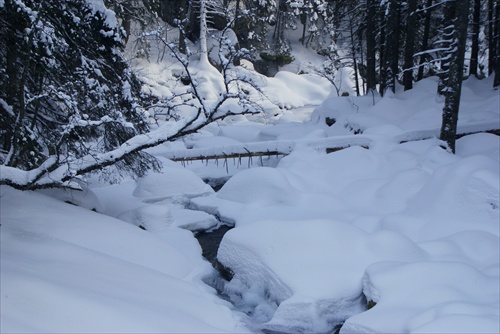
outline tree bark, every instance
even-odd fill
[[[471,41],[472,39],[471,51],[471,55],[469,69],[469,74],[477,77],[478,62],[479,48],[479,44],[480,22],[481,0],[474,0],[473,4],[474,10],[473,8],[472,28]]]
[[[379,91],[382,97],[384,94],[386,89],[388,74],[388,69],[386,65],[386,60],[388,48],[387,47],[388,43],[386,39],[386,32],[388,28],[389,22],[386,18],[386,9],[382,8],[380,11],[381,23],[380,35],[379,40],[379,69],[380,67],[379,74]],[[391,6],[386,3],[385,6]]]
[[[399,40],[400,18],[400,4],[398,0],[390,0],[389,3],[390,6],[389,11],[389,20],[388,24],[389,28],[389,33],[387,37],[387,46],[388,50],[386,58],[387,58],[388,75],[387,80],[387,86],[394,94],[395,92],[397,79],[397,75],[399,71]]]
[[[431,13],[432,12],[430,8],[433,4],[433,0],[427,0],[425,7],[426,9],[425,13],[424,30],[422,38],[422,45],[421,49],[424,51],[428,49],[429,37],[430,33]],[[417,81],[419,81],[423,79],[424,71],[424,67],[423,65],[426,61],[426,54],[422,54],[420,57],[419,63],[419,67],[417,77]]]
[[[417,0],[408,0],[408,16],[406,30],[406,41],[404,59],[404,66],[405,70],[403,76],[404,91],[409,90],[413,88],[413,67],[414,65],[413,60],[414,48],[415,44],[416,24],[416,16]]]
[[[495,6],[494,0],[488,0],[488,75],[491,75],[495,70],[496,47],[495,34],[495,26],[494,22],[495,16],[495,7],[498,7],[498,5]]]
[[[376,8],[377,0],[366,0],[367,11],[366,20],[366,64],[367,62],[366,86],[367,92],[376,90],[376,51],[375,30]]]
[[[351,16],[351,19],[349,23],[350,31],[351,49],[353,61],[354,74],[355,86],[357,96],[360,96],[359,79],[359,74],[357,58],[356,46],[355,42],[353,24],[353,20]]]
[[[455,32],[454,28],[456,23],[456,11],[457,1],[463,1],[461,0],[452,0],[444,3],[442,26],[442,31],[441,38],[444,42],[442,46],[444,47],[448,47],[448,51],[443,52],[440,69],[439,75],[438,90],[438,95],[444,96],[448,87],[449,73],[449,69],[451,61],[452,62],[450,54],[453,48],[452,43],[453,39],[456,38]]]
[[[200,45],[200,63],[209,63],[208,56],[207,37],[208,33],[207,18],[207,12],[206,1],[208,0],[199,0],[200,4],[200,37],[199,41]]]
[[[463,79],[464,58],[467,35],[467,30],[469,6],[470,0],[456,0],[445,5],[449,7],[450,13],[454,13],[454,28],[451,32],[451,36],[455,42],[452,45],[452,50],[449,54],[450,58],[446,87],[444,91],[445,93],[445,104],[443,110],[442,124],[441,128],[440,139],[446,142],[453,153],[455,153],[455,143],[457,131],[458,116],[460,103],[462,81]]]
[[[495,12],[494,35],[493,43],[495,46],[495,50],[493,54],[494,60],[493,62],[495,74],[493,86],[496,88],[500,86],[500,5],[497,1],[495,8]]]

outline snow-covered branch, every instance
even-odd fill
[[[0,183],[24,190],[53,187],[78,187],[76,180],[84,174],[117,164],[127,164],[141,158],[142,151],[169,141],[173,141],[197,131],[211,123],[230,116],[259,113],[262,109],[255,97],[261,93],[257,82],[245,69],[234,65],[235,60],[240,58],[246,50],[237,50],[228,40],[224,32],[220,39],[219,56],[222,66],[221,72],[208,62],[196,62],[191,59],[193,55],[189,52],[181,53],[178,46],[165,40],[163,35],[158,34],[158,39],[167,47],[183,69],[189,86],[186,91],[178,92],[163,100],[155,101],[144,108],[165,110],[166,120],[159,122],[158,128],[141,134],[118,110],[104,114],[95,113],[90,110],[80,110],[79,105],[69,93],[52,89],[47,95],[53,96],[61,106],[66,105],[67,114],[59,127],[58,137],[40,157],[41,162],[31,167],[22,167],[11,164],[0,165]],[[80,70],[90,88],[103,84],[96,81],[106,78],[96,62],[92,62],[83,57],[83,61]],[[111,137],[112,143],[102,134],[113,133],[116,127],[124,134],[119,137]],[[137,115],[144,111],[137,101],[132,101]],[[95,109],[100,110],[107,104],[97,99]],[[31,100],[44,101],[43,94],[38,94]],[[73,153],[66,148],[75,145],[79,149]],[[94,137],[85,137],[90,132]],[[92,100],[87,98],[86,103]]]

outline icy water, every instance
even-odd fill
[[[235,311],[243,313],[248,316],[246,324],[250,330],[256,333],[269,334],[289,334],[301,332],[300,331],[294,331],[292,326],[289,331],[277,331],[261,327],[265,322],[269,321],[277,308],[278,304],[269,300],[260,300],[259,309],[264,305],[268,311],[261,314],[256,313],[256,308],[257,304],[248,303],[239,293],[238,284],[234,287],[235,283],[231,281],[233,277],[231,271],[221,265],[217,260],[217,252],[221,241],[225,233],[234,227],[223,225],[212,231],[205,231],[197,232],[195,236],[200,244],[203,256],[211,263],[214,268],[213,274],[205,278],[204,282],[208,285],[216,289],[219,297],[233,304]],[[333,328],[328,334],[338,334],[342,325],[341,323]]]

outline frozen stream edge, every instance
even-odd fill
[[[203,278],[203,282],[216,290],[218,297],[232,304],[235,312],[243,313],[246,320],[244,324],[253,332],[258,333],[275,334],[280,333],[298,333],[302,332],[300,326],[298,327],[291,323],[288,331],[283,331],[283,328],[273,329],[272,325],[266,327],[266,323],[271,320],[279,305],[279,301],[273,299],[271,294],[263,289],[257,289],[253,288],[249,292],[246,286],[236,278],[230,268],[227,268],[218,261],[217,254],[220,244],[225,234],[234,227],[234,223],[212,212],[208,212],[196,206],[188,205],[188,209],[197,211],[206,212],[214,216],[220,222],[216,227],[205,230],[193,231],[193,234],[200,245],[203,257],[211,264],[214,269],[213,273]],[[331,333],[338,334],[344,322],[340,322],[324,333]],[[220,182],[211,179],[211,183],[217,184],[216,192],[227,180]],[[365,304],[367,303],[364,295],[361,297]]]

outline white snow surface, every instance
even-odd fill
[[[154,234],[118,220],[35,193],[16,191],[2,186],[1,235],[1,333],[25,333],[29,332],[52,333],[117,333],[214,332],[239,332],[243,329],[227,306],[199,284],[192,283],[191,275],[203,268],[188,256]],[[195,246],[186,243],[182,246],[188,249]]]
[[[413,90],[386,97],[337,97],[322,79],[285,72],[267,80],[263,89],[279,106],[271,105],[263,115],[230,117],[189,137],[148,150],[162,161],[164,169],[138,180],[127,179],[120,184],[108,185],[91,176],[81,180],[82,192],[54,190],[23,193],[5,186],[0,187],[1,277],[0,332],[91,333],[222,333],[274,331],[292,333],[331,332],[342,325],[340,333],[499,333],[500,316],[500,137],[485,133],[469,135],[458,140],[455,155],[442,148],[443,143],[437,139],[443,103],[435,98],[436,79],[424,79]],[[500,128],[499,93],[491,90],[491,79],[465,81],[458,128],[462,133]],[[235,275],[222,289],[233,304],[221,298],[202,280],[214,274],[191,230],[212,229],[221,223],[215,217],[235,225],[223,238],[218,254],[219,261]],[[195,162],[185,165],[167,160],[181,153],[185,156],[220,153],[221,146],[226,154],[238,149],[283,149],[287,156],[221,161]],[[151,81],[149,89],[161,97],[172,90],[158,79],[173,69],[160,65],[142,74]],[[216,98],[219,76],[206,66],[198,72],[211,74],[200,81],[208,100]],[[228,182],[216,193],[201,180],[229,178]],[[323,150],[334,145],[348,147],[327,155]],[[324,124],[327,116],[337,121],[331,126]]]

